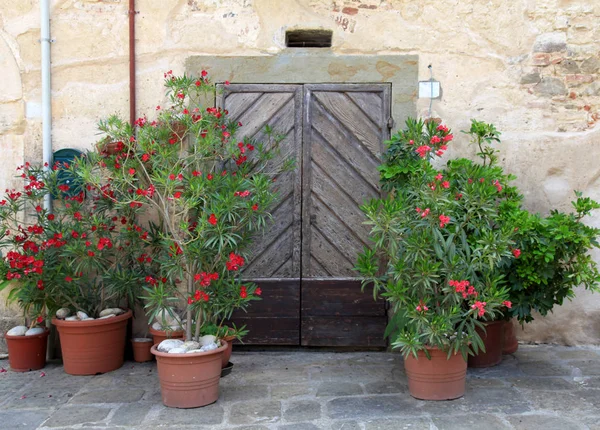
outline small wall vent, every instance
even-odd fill
[[[332,46],[332,30],[319,30],[303,29],[301,30],[292,30],[286,31],[286,46],[290,48],[327,48]]]

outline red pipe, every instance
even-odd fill
[[[134,18],[136,13],[135,8],[135,0],[129,0],[129,9],[128,13],[129,17],[129,81],[130,93],[129,97],[130,107],[130,124],[133,125],[136,119],[136,92],[135,77],[136,73],[135,60],[135,22]]]

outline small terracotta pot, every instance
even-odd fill
[[[412,354],[405,358],[404,363],[406,372],[408,379],[409,391],[412,396],[418,399],[427,400],[449,400],[458,398],[463,396],[465,392],[465,388],[467,364],[461,354],[455,354],[447,358],[447,353],[436,348],[428,348],[431,359],[427,359],[427,357],[423,351],[418,351],[418,358],[415,358]]]
[[[222,356],[222,368],[226,368],[228,364],[232,353],[233,341],[236,338],[233,336],[229,336],[224,338],[228,345],[227,349],[224,352]]]
[[[221,375],[222,355],[228,346],[227,342],[222,341],[223,345],[217,349],[211,351],[188,354],[171,354],[160,352],[156,349],[156,344],[152,347],[151,351],[156,357],[163,404],[168,407],[181,408],[194,408],[208,405],[217,401],[219,396],[219,383]]]
[[[54,318],[52,322],[57,328],[59,334],[64,368],[65,372],[72,375],[92,375],[104,373],[120,368],[123,364],[126,338],[127,322],[133,313],[129,309],[126,313],[112,318],[83,321],[67,321]]]
[[[18,372],[25,372],[44,368],[46,363],[47,339],[50,331],[46,328],[43,333],[31,336],[15,336],[5,335],[8,348],[9,358],[9,363],[11,370]]]
[[[476,330],[483,342],[485,347],[485,352],[481,351],[477,354],[468,358],[468,367],[479,368],[491,367],[499,364],[502,360],[502,351],[504,340],[504,332],[505,320],[497,320],[499,321],[486,322],[484,323],[485,331],[478,328]]]
[[[185,335],[185,331],[181,330],[182,331],[166,331],[156,330],[149,326],[149,332],[153,338],[153,344],[156,345],[164,340],[169,339],[183,339]]]
[[[504,328],[503,347],[502,354],[512,354],[516,352],[518,348],[518,341],[516,336],[515,329],[514,321],[511,317],[511,320],[505,321]]]
[[[154,357],[151,352],[151,348],[154,343],[153,339],[149,338],[134,338],[130,341],[132,342],[134,361],[138,362],[142,362],[153,361]]]

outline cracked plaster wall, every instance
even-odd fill
[[[392,0],[138,0],[136,21],[138,109],[151,115],[157,102],[162,100],[162,73],[170,68],[181,74],[189,56],[275,55],[284,49],[285,29],[320,28],[333,29],[333,54],[413,54],[419,57],[419,79],[429,80],[428,64],[432,64],[434,78],[442,83],[442,99],[433,101],[433,115],[441,118],[456,131],[467,128],[471,117],[493,122],[503,131],[502,164],[517,177],[529,208],[546,213],[552,208],[568,210],[573,188],[600,199],[600,126],[596,125],[600,117],[600,3],[584,0]],[[126,0],[53,0],[51,4],[52,58],[53,140],[55,149],[67,147],[86,149],[97,139],[96,120],[116,111],[128,117],[128,37]],[[39,9],[38,0],[0,1],[0,155],[4,169],[0,173],[0,190],[16,186],[12,166],[41,159]],[[539,319],[521,334],[520,339],[571,344],[600,343],[600,296],[579,292],[578,297],[543,320]],[[448,156],[474,155],[461,134],[456,132],[457,140]],[[14,311],[0,306],[0,325],[7,325],[15,316]],[[414,98],[418,113],[426,115],[430,102]],[[587,222],[600,226],[600,214]]]

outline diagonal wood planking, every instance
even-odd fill
[[[272,126],[274,133],[286,136],[280,143],[276,156],[267,164],[267,171],[277,171],[287,158],[297,159],[296,170],[280,173],[276,178],[276,190],[278,194],[278,202],[273,212],[273,221],[264,232],[256,237],[249,251],[249,260],[244,270],[244,278],[300,278],[300,230],[299,226],[301,201],[300,164],[300,152],[302,87],[298,85],[231,85],[223,88],[217,104],[228,110],[231,119],[242,123],[238,138],[253,138],[258,142],[268,142],[264,130],[266,125]]]
[[[390,113],[386,105],[385,86],[348,85],[305,86],[305,103],[303,189],[303,254],[302,278],[356,278],[354,268],[357,255],[368,242],[369,228],[363,224],[365,218],[360,207],[364,202],[380,195],[378,166],[382,148],[382,142],[389,137],[387,123]]]

